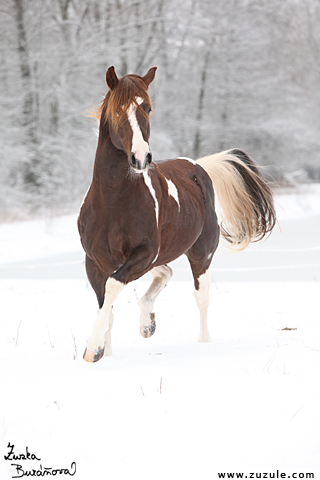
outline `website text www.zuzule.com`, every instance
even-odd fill
[[[254,473],[218,473],[218,478],[221,479],[313,479],[315,478],[313,473],[298,473],[294,472],[290,474],[285,473],[278,470],[276,472]]]

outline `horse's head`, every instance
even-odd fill
[[[127,75],[119,79],[115,72],[114,67],[110,67],[107,71],[106,75],[106,79],[109,91],[106,97],[105,108],[105,119],[108,123],[109,129],[109,133],[111,141],[116,148],[122,151],[127,155],[129,164],[136,172],[143,172],[148,168],[152,161],[152,156],[149,145],[150,128],[149,121],[149,115],[152,109],[151,102],[147,90],[155,75],[156,67],[151,68],[145,76],[141,77],[137,75]]]

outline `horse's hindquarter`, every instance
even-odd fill
[[[206,222],[215,223],[216,219],[214,208],[213,191],[212,182],[202,168],[184,159],[176,159],[157,163],[157,169],[160,175],[163,179],[162,183],[164,192],[160,212],[161,233],[160,236],[160,251],[157,265],[168,263],[178,257],[187,252],[200,236]]]

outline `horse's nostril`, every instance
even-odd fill
[[[147,164],[151,164],[152,160],[152,155],[150,151],[148,154],[147,152],[146,158],[146,162]]]
[[[136,165],[136,158],[134,153],[132,153],[131,156],[131,161],[133,165]]]

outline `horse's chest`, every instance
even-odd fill
[[[83,226],[81,236],[82,242],[85,249],[89,255],[96,256],[97,252],[106,256],[119,263],[122,263],[128,251],[133,249],[151,239],[156,237],[158,228],[154,207],[147,202],[139,202],[139,198],[137,201],[122,201],[115,205],[110,205],[102,209],[92,210],[90,216],[83,217],[81,222]]]

